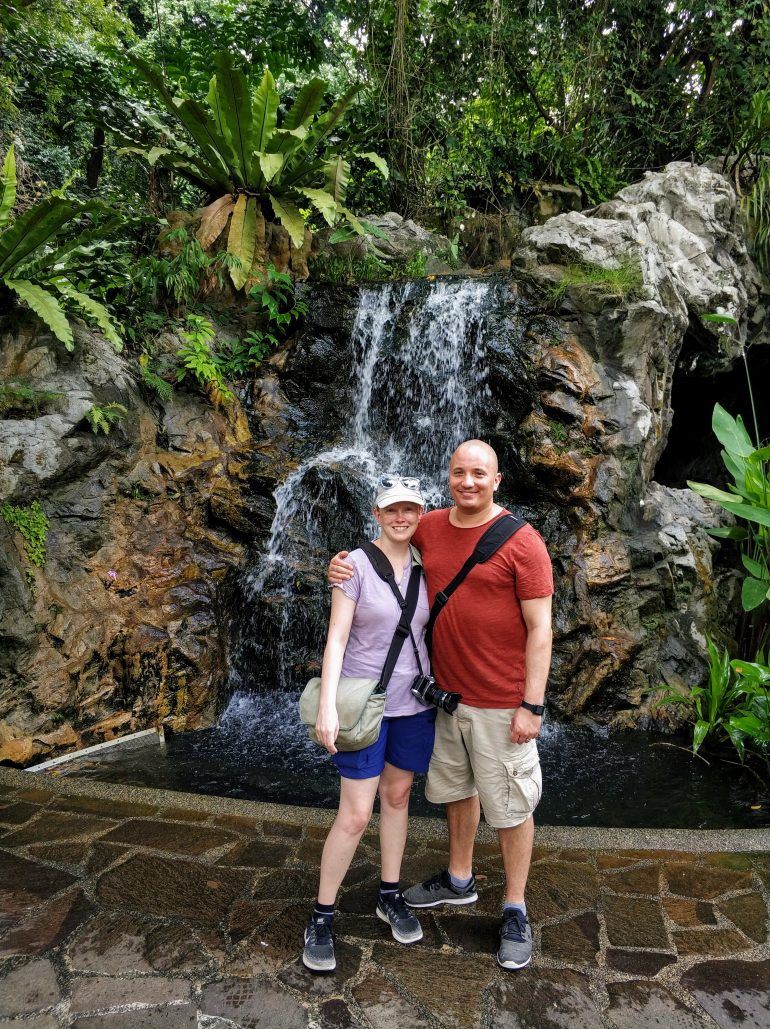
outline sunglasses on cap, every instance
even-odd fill
[[[379,482],[379,486],[385,488],[391,488],[397,485],[402,485],[406,488],[412,490],[420,491],[421,487],[420,479],[413,477],[408,477],[391,474],[380,476]]]

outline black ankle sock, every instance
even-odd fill
[[[328,919],[332,919],[334,914],[334,904],[323,904],[316,900],[314,910],[314,916],[322,916]]]
[[[392,895],[398,892],[399,886],[398,881],[394,882],[388,882],[381,880],[379,891],[381,897],[388,895]]]

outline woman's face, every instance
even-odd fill
[[[399,502],[383,508],[374,508],[374,515],[381,528],[382,536],[393,542],[400,543],[408,542],[415,532],[423,510],[417,504],[409,502]]]

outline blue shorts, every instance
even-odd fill
[[[424,774],[428,768],[434,745],[436,708],[429,708],[417,714],[383,719],[380,733],[376,742],[360,750],[343,752],[339,751],[331,757],[342,777],[353,779],[366,779],[380,776],[386,762],[400,769]]]

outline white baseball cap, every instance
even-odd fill
[[[413,503],[421,507],[425,507],[425,500],[421,491],[420,480],[415,477],[392,474],[384,474],[379,481],[375,505],[379,510],[396,503],[405,502]]]

